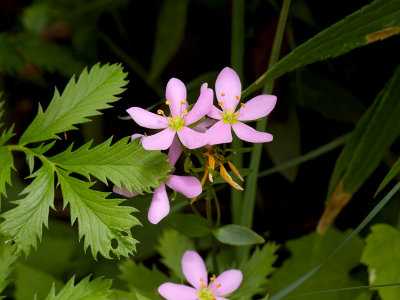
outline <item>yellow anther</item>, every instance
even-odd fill
[[[222,102],[218,102],[219,107],[220,106],[223,106],[225,104]]]
[[[204,289],[206,288],[206,285],[205,284],[201,284],[201,288]]]
[[[204,282],[204,278],[202,276],[200,279],[200,282],[204,283],[202,282]]]
[[[239,102],[240,99],[238,95],[235,96],[236,100],[238,100]]]
[[[221,96],[224,97],[225,95],[225,93],[221,93]]]
[[[245,104],[243,103],[239,104],[242,106],[240,107],[245,107]]]
[[[165,103],[166,105],[170,105],[170,100],[166,100]]]
[[[216,300],[218,299],[214,296],[213,295],[212,300]]]
[[[157,114],[161,115],[165,115],[164,114],[163,110],[159,109],[158,111],[157,109]]]
[[[210,281],[214,281],[216,278],[215,274],[214,273],[210,279]]]
[[[220,282],[219,284],[217,284],[216,288],[220,288],[221,286]]]
[[[185,109],[183,112],[183,115],[187,115],[188,113],[189,112]]]
[[[182,104],[185,104],[186,102],[183,100],[178,103]]]

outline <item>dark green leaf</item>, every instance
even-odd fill
[[[6,243],[4,239],[0,236],[0,295],[4,290],[9,282],[8,278],[12,272],[14,268],[14,263],[18,257],[14,254],[15,250],[15,246],[10,243]],[[0,296],[0,299],[2,299],[2,296]]]
[[[56,89],[53,99],[44,113],[40,105],[37,115],[20,139],[20,143],[23,144],[58,138],[56,134],[77,128],[73,125],[84,123],[90,121],[89,117],[101,114],[99,110],[111,107],[109,104],[118,100],[119,98],[115,96],[123,92],[123,88],[127,82],[125,78],[127,74],[123,72],[122,68],[119,64],[101,66],[97,64],[90,69],[89,73],[86,68],[81,74],[77,82],[72,77],[61,96]]]
[[[194,238],[197,237],[203,237],[211,232],[208,224],[207,220],[198,215],[192,214],[175,214],[168,216],[167,221],[180,233],[186,236]]]
[[[268,82],[302,66],[344,54],[354,49],[388,37],[392,35],[400,33],[400,2],[397,0],[375,0],[375,1],[343,19],[315,36],[295,49],[266,72],[243,92],[243,96],[247,95],[258,89]]]
[[[250,229],[246,227],[233,224],[231,224],[218,228],[215,233],[215,237],[222,243],[236,246],[243,246],[247,245],[260,244],[265,242],[264,238],[259,235]]]
[[[385,177],[379,187],[376,193],[377,194],[393,179],[400,173],[400,160],[399,158],[395,164],[394,164]]]
[[[6,196],[6,184],[12,185],[11,184],[11,169],[15,170],[13,157],[11,152],[8,148],[0,146],[0,167],[1,165],[0,172],[0,200],[2,195]],[[0,207],[1,209],[1,204]]]
[[[183,39],[186,23],[188,0],[164,0],[159,13],[157,24],[157,29],[152,58],[151,65],[148,78],[150,82],[154,82],[162,72],[179,47]]]
[[[57,155],[50,158],[50,160],[69,171],[81,174],[89,178],[89,174],[94,176],[106,184],[107,184],[107,179],[119,187],[122,185],[129,190],[151,192],[151,188],[155,188],[159,187],[159,182],[166,179],[169,166],[165,155],[157,151],[145,151],[138,140],[129,142],[131,138],[127,137],[111,145],[112,138],[97,146],[90,149],[91,142],[88,143],[76,150],[72,152],[72,145],[65,151]]]

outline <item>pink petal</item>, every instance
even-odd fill
[[[220,119],[222,119],[222,115],[220,115],[224,112],[222,111],[216,107],[214,106],[213,106],[208,114],[208,116],[214,119],[222,120]]]
[[[178,139],[175,135],[171,145],[169,149],[168,155],[169,161],[170,166],[173,167],[180,156],[182,152],[182,148]]]
[[[176,116],[180,114],[187,106],[186,98],[187,96],[186,88],[183,82],[180,80],[176,78],[172,78],[168,81],[166,89],[166,99],[170,101],[169,107],[170,107],[171,112],[172,116]],[[182,101],[186,102],[183,106],[180,102]]]
[[[216,300],[230,300],[228,298],[220,297],[216,297]]]
[[[230,143],[232,140],[231,128],[231,124],[224,123],[223,121],[219,121],[205,132],[209,135],[209,143],[210,145],[226,143]]]
[[[257,131],[251,127],[240,122],[237,122],[237,124],[233,124],[232,127],[237,136],[241,139],[245,141],[256,143],[260,143],[269,142],[273,140],[273,136],[270,134],[265,132],[261,132]]]
[[[202,118],[211,110],[213,101],[213,92],[211,89],[207,88],[207,89],[202,90],[200,95],[198,99],[193,107],[186,116],[185,119],[185,124],[188,125],[192,124],[196,122]]]
[[[208,83],[203,83],[201,86],[200,91],[202,91],[208,88]]]
[[[133,134],[131,137],[131,141],[135,140],[136,139],[140,138],[140,142],[142,142],[142,138],[145,137],[143,134]]]
[[[185,252],[182,258],[182,270],[188,282],[194,287],[198,290],[200,290],[202,285],[203,284],[207,285],[208,281],[206,268],[203,260],[197,252],[189,250]]]
[[[194,300],[198,299],[197,292],[197,290],[191,287],[183,285],[171,283],[168,282],[163,284],[158,287],[158,291],[165,299],[170,300]]]
[[[183,129],[177,131],[179,138],[183,145],[190,149],[195,149],[203,146],[209,143],[209,137],[207,134],[198,132],[194,130],[187,127],[183,127]]]
[[[188,198],[192,198],[198,196],[202,191],[202,187],[199,180],[196,178],[192,176],[184,176],[170,175],[169,180],[165,183],[172,189],[184,195]]]
[[[204,121],[192,128],[194,130],[198,132],[205,133],[209,127],[210,127],[216,123],[216,120],[210,119],[205,119]]]
[[[217,296],[221,296],[229,294],[236,290],[240,285],[242,281],[243,277],[242,272],[238,270],[232,269],[233,270],[228,270],[219,275],[209,286],[208,289],[213,290],[215,290],[213,294]],[[221,285],[218,287],[216,286]]]
[[[149,150],[164,150],[168,149],[171,145],[176,132],[177,131],[175,131],[169,128],[167,128],[162,131],[156,134],[149,136],[143,138],[142,143],[144,149]]]
[[[114,185],[113,188],[113,192],[124,196],[130,198],[138,195],[138,194],[135,190],[129,191],[124,187],[122,185],[122,189]]]
[[[273,95],[260,95],[253,98],[246,103],[245,102],[245,107],[241,107],[238,120],[243,121],[249,121],[258,119],[266,116],[272,111],[275,106],[277,99],[277,97]]]
[[[148,219],[151,223],[156,224],[160,222],[164,217],[168,215],[170,208],[169,201],[164,183],[163,183],[160,188],[155,189],[148,213]]]
[[[155,129],[160,129],[168,127],[168,122],[165,117],[152,113],[144,109],[137,107],[132,107],[127,110],[127,111],[135,122],[141,126],[146,128]]]
[[[219,74],[216,80],[215,86],[216,96],[219,102],[225,102],[226,108],[230,109],[234,111],[239,101],[235,97],[241,97],[241,84],[240,79],[236,72],[232,69],[226,66]],[[221,95],[224,94],[224,96]]]

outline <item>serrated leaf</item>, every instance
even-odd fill
[[[322,217],[318,225],[318,232],[323,232],[333,221],[337,215],[346,204],[377,167],[388,149],[400,134],[400,103],[398,100],[400,97],[400,65],[386,86],[379,94],[362,119],[357,123],[356,127],[341,153],[337,161],[329,184],[328,197],[329,201]]]
[[[76,83],[74,76],[69,82],[61,96],[57,89],[52,100],[44,113],[40,105],[39,110],[37,115],[33,121],[20,138],[20,144],[23,144],[59,138],[56,134],[77,128],[73,125],[84,123],[90,121],[89,117],[101,114],[99,110],[111,107],[109,104],[118,100],[119,98],[115,96],[123,92],[123,88],[127,82],[125,78],[127,74],[123,72],[122,68],[119,64],[101,66],[97,64],[88,71],[84,69]]]
[[[1,195],[7,196],[6,193],[6,184],[12,185],[11,184],[11,169],[15,170],[13,157],[11,152],[8,148],[0,146],[0,167],[1,165],[0,172],[0,201],[1,199]],[[0,207],[1,209],[1,204]]]
[[[209,226],[207,220],[198,215],[192,214],[173,214],[169,216],[166,219],[168,223],[170,223],[173,228],[180,233],[188,237],[202,237],[212,232],[211,231]]]
[[[183,39],[185,30],[188,0],[164,0],[160,10],[157,22],[157,30],[149,75],[149,81],[153,82],[157,79],[179,47]]]
[[[137,140],[129,142],[130,138],[127,137],[111,145],[112,138],[97,146],[90,149],[91,141],[73,152],[72,145],[65,151],[49,159],[54,162],[66,170],[84,175],[88,178],[90,174],[107,184],[107,179],[119,187],[122,185],[129,190],[151,192],[151,188],[155,188],[159,187],[159,182],[163,179],[167,179],[167,174],[169,167],[166,156],[158,151],[146,151]]]
[[[400,281],[400,270],[398,266],[400,263],[400,233],[397,229],[385,224],[379,224],[371,227],[372,232],[368,236],[366,240],[366,247],[365,247],[360,261],[364,263],[368,266],[369,278],[370,285],[377,285],[391,283],[395,283]],[[383,287],[378,289],[380,295],[383,300],[395,300],[400,299],[400,287],[396,286],[388,288]]]
[[[9,129],[5,130],[3,130],[2,134],[0,136],[0,146],[1,146],[8,142],[15,134],[13,133],[14,127],[14,125],[12,125]]]
[[[307,271],[318,265],[328,257],[345,238],[350,234],[350,230],[344,233],[330,227],[324,235],[320,235],[315,232],[287,242],[287,247],[291,255],[275,273],[271,278],[269,288],[269,292],[273,295],[301,276]],[[336,255],[334,260],[330,260],[306,281],[291,293],[290,296],[299,295],[303,293],[319,291],[328,289],[362,285],[363,284],[350,277],[350,271],[359,264],[361,254],[363,246],[363,240],[357,237],[352,240]],[[362,293],[366,295],[360,299],[370,299],[370,292],[357,290],[355,291],[345,291],[334,293],[320,295],[308,295],[307,300],[352,300]]]
[[[34,164],[35,154],[40,155],[42,155],[49,150],[50,150],[55,143],[55,141],[53,141],[47,144],[43,143],[38,146],[39,147],[34,148],[30,148],[29,151],[27,151],[25,152],[26,158],[30,172],[31,175],[32,173],[34,168]]]
[[[274,253],[277,251],[278,247],[275,243],[267,243],[261,248],[256,248],[249,260],[242,264],[241,270],[243,274],[243,280],[237,291],[235,291],[231,299],[251,299],[253,295],[255,295],[263,290],[262,288],[270,281],[266,278],[276,269],[272,266],[275,262],[278,256]]]
[[[44,299],[47,295],[51,289],[54,284],[58,290],[64,285],[61,281],[54,278],[54,277],[47,273],[19,263],[16,268],[15,277],[15,290],[14,294],[15,300],[21,300],[34,299],[35,296],[38,299]]]
[[[73,224],[78,219],[79,239],[85,236],[84,243],[85,252],[90,245],[93,257],[96,258],[98,251],[103,256],[111,259],[110,250],[118,256],[128,256],[136,250],[136,240],[132,238],[130,230],[133,226],[141,224],[138,220],[130,214],[137,210],[130,206],[121,206],[122,199],[108,199],[107,196],[111,193],[100,192],[89,188],[95,183],[90,182],[86,182],[70,176],[68,172],[58,169],[56,170],[63,197],[64,207],[69,203],[71,214],[71,223]],[[118,244],[117,248],[113,248],[111,244],[114,239]]]
[[[0,217],[6,219],[0,225],[0,232],[7,237],[11,238],[16,244],[18,253],[22,251],[28,256],[32,245],[36,250],[37,244],[37,238],[41,239],[42,235],[42,229],[43,225],[48,227],[49,206],[54,209],[54,171],[52,166],[43,161],[43,166],[31,176],[35,179],[23,190],[21,194],[28,194],[25,198],[15,201],[18,206],[4,213]]]
[[[181,262],[184,253],[188,250],[195,250],[193,241],[186,237],[182,235],[173,229],[166,229],[163,233],[158,240],[159,244],[156,249],[162,257],[161,262],[171,270],[171,272],[179,278],[183,277]]]
[[[384,39],[392,35],[400,33],[400,2],[397,0],[377,0],[367,5],[321,32],[298,47],[278,62],[245,90],[242,96],[249,94],[282,75],[303,66],[332,57],[336,57],[344,54],[354,49],[376,41]]]
[[[400,160],[399,158],[395,164],[394,164],[385,177],[379,187],[375,195],[379,193],[386,185],[400,173]]]
[[[265,242],[264,238],[259,235],[250,229],[246,227],[234,224],[230,224],[219,228],[216,230],[215,235],[218,241],[223,242],[221,243],[237,246],[242,246],[249,245],[260,244]]]
[[[10,243],[6,244],[4,239],[0,237],[0,293],[2,293],[8,284],[9,282],[8,278],[13,271],[14,267],[14,262],[17,260],[18,256],[14,254],[15,252],[15,246]],[[1,300],[2,296],[0,296]]]
[[[91,276],[88,276],[83,279],[76,285],[74,285],[74,277],[69,280],[67,284],[63,287],[56,296],[55,291],[54,285],[48,296],[44,299],[47,300],[107,300],[111,299],[111,295],[112,291],[110,289],[112,283],[111,280],[98,277],[89,282]]]
[[[170,281],[168,277],[163,273],[158,270],[154,267],[150,269],[141,264],[138,264],[131,260],[128,260],[123,262],[120,266],[121,273],[118,277],[122,280],[126,282],[131,292],[138,292],[151,299],[163,299],[157,291],[158,287],[163,283]]]

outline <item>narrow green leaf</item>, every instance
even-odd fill
[[[198,237],[202,237],[210,233],[211,231],[208,224],[207,220],[198,215],[192,214],[173,214],[168,216],[167,220],[172,226],[176,230],[180,233],[188,237],[192,237],[193,238]]]
[[[133,292],[138,292],[151,299],[163,299],[157,291],[158,286],[166,282],[170,281],[166,275],[155,268],[151,269],[147,268],[142,264],[138,264],[131,260],[128,260],[123,262],[120,266],[121,273],[118,277],[127,283],[129,288]]]
[[[378,189],[375,195],[379,193],[386,185],[400,173],[400,159],[397,160],[397,161],[392,167],[387,174],[378,188]]]
[[[136,250],[136,241],[131,235],[130,228],[141,223],[130,214],[137,210],[130,206],[119,206],[123,199],[108,199],[107,196],[111,194],[89,189],[95,183],[82,181],[70,176],[68,172],[58,169],[56,169],[58,180],[61,187],[64,203],[64,207],[69,203],[71,214],[71,221],[72,225],[78,218],[79,239],[85,236],[84,245],[85,250],[90,246],[93,257],[96,258],[98,251],[103,256],[111,259],[110,252],[111,251],[118,256],[128,256]],[[115,249],[111,244],[114,239],[118,245]]]
[[[246,227],[233,224],[231,224],[218,228],[215,233],[215,237],[222,243],[236,246],[243,246],[247,245],[260,244],[265,242],[264,238],[259,235],[250,229]]]
[[[184,253],[188,250],[195,250],[193,241],[186,237],[182,235],[173,229],[166,229],[163,233],[158,240],[159,244],[156,249],[162,257],[161,262],[170,269],[173,274],[179,278],[183,277],[181,262]]]
[[[37,238],[41,239],[42,235],[42,229],[43,225],[48,226],[49,207],[54,208],[54,171],[52,166],[48,163],[44,162],[41,168],[31,176],[35,180],[23,190],[21,194],[28,194],[25,198],[15,201],[18,206],[4,213],[0,217],[6,219],[0,225],[0,232],[8,238],[11,238],[16,244],[18,254],[22,251],[28,256],[32,245],[36,250],[37,244]]]
[[[234,300],[235,299],[251,299],[255,295],[261,292],[265,286],[269,281],[267,278],[275,269],[272,265],[274,264],[277,258],[276,252],[278,248],[277,244],[271,243],[266,243],[261,249],[257,247],[253,253],[248,261],[244,262],[240,268],[243,274],[243,280],[239,288],[230,298]]]
[[[376,41],[384,39],[392,35],[400,33],[400,2],[397,0],[375,0],[375,1],[343,19],[315,36],[295,49],[266,72],[243,92],[242,96],[248,95],[274,79],[297,68],[319,61],[344,54],[354,49]]]
[[[389,283],[400,282],[400,269],[397,267],[400,263],[400,258],[399,254],[400,250],[400,233],[397,229],[385,224],[372,225],[371,231],[366,240],[367,244],[362,255],[361,262],[365,263],[368,267],[369,275],[369,283],[372,285],[377,285]],[[385,288],[378,288],[378,290],[382,300],[396,300],[400,298],[400,287]]]
[[[91,141],[73,152],[72,145],[65,151],[49,159],[68,171],[81,174],[89,178],[91,174],[107,185],[107,179],[119,187],[122,185],[129,190],[151,192],[151,188],[156,188],[160,186],[159,182],[167,179],[167,173],[169,169],[169,165],[166,159],[166,155],[156,151],[145,151],[138,140],[129,142],[131,138],[127,137],[111,145],[112,138],[97,146],[90,149]]]
[[[112,292],[110,289],[112,284],[111,280],[98,277],[89,282],[91,276],[88,276],[83,279],[76,285],[74,285],[74,277],[69,280],[67,284],[63,287],[56,296],[55,291],[54,284],[52,289],[45,299],[46,300],[105,300],[109,300]]]
[[[4,239],[0,237],[0,294],[2,293],[10,281],[9,282],[8,278],[13,271],[14,267],[14,262],[17,260],[18,256],[14,254],[15,250],[15,246],[10,243],[6,243]],[[0,296],[1,300],[2,296]]]
[[[188,0],[164,0],[159,13],[157,23],[157,29],[152,58],[151,65],[148,77],[149,82],[154,82],[162,72],[179,47],[183,39],[186,23]]]
[[[1,199],[1,195],[7,196],[6,193],[6,184],[12,185],[11,184],[11,169],[15,170],[13,157],[11,152],[8,148],[0,146],[0,167],[1,165],[0,172],[0,197]],[[1,209],[1,204],[0,207]]]
[[[84,123],[90,121],[89,117],[101,114],[99,110],[111,107],[109,104],[118,100],[119,98],[115,96],[123,92],[123,88],[127,82],[125,78],[127,74],[123,72],[122,68],[119,64],[101,66],[97,64],[88,71],[84,69],[76,83],[74,76],[69,82],[61,96],[56,89],[53,99],[44,113],[40,106],[36,117],[20,138],[20,143],[23,144],[59,138],[56,134],[77,128],[73,125]]]

